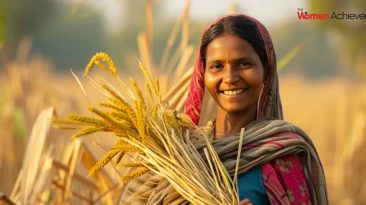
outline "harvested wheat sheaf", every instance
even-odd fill
[[[143,91],[134,79],[130,79],[132,90],[121,80],[111,58],[106,53],[98,53],[92,57],[85,70],[84,76],[88,74],[95,65],[113,75],[122,87],[123,94],[116,88],[104,83],[98,83],[99,88],[106,94],[107,100],[100,103],[98,107],[90,107],[89,109],[93,116],[78,115],[72,114],[66,119],[54,119],[56,126],[77,130],[71,137],[76,138],[99,132],[110,132],[119,138],[112,147],[94,166],[90,171],[91,175],[100,170],[114,158],[118,155],[117,164],[126,153],[138,153],[140,160],[122,164],[122,166],[135,168],[133,171],[123,176],[123,182],[125,183],[149,171],[164,177],[184,198],[194,204],[236,204],[238,200],[238,194],[236,186],[224,167],[211,144],[207,133],[195,126],[187,115],[180,113],[168,108],[168,102],[161,100],[159,81],[153,79],[140,62],[140,69],[146,82],[145,89],[149,100],[146,102]],[[207,146],[204,151],[206,159],[203,159],[190,140],[190,130],[206,140]],[[124,95],[128,95],[130,99],[125,99]]]

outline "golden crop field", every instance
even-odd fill
[[[50,125],[50,118],[56,116],[64,116],[70,113],[85,113],[88,107],[102,97],[95,91],[95,87],[85,78],[81,79],[87,94],[85,97],[72,73],[57,73],[49,62],[41,57],[29,56],[30,42],[26,40],[20,44],[16,59],[4,63],[4,67],[0,72],[0,204],[7,198],[20,204],[118,204],[122,186],[120,170],[112,163],[95,175],[88,176],[87,171],[115,140],[114,136],[104,135],[97,135],[71,141],[70,137],[72,132],[54,129]],[[310,80],[299,74],[290,74],[282,76],[280,72],[280,90],[285,120],[293,123],[304,129],[314,141],[324,166],[331,204],[350,205],[360,205],[366,203],[366,161],[364,148],[366,144],[366,83],[356,82],[340,77],[324,80]],[[189,59],[193,58],[194,47],[187,42],[189,25],[186,10],[182,19],[177,22],[177,29],[173,29],[169,41],[177,41],[177,31],[182,33],[178,50],[172,56],[168,45],[160,64],[167,65],[175,69],[175,73],[171,71],[159,76],[163,93],[167,93],[166,98],[171,100],[171,106],[181,110],[183,105],[184,91],[176,92],[174,85],[181,84],[181,88],[187,88],[188,71],[191,67]],[[141,60],[147,64],[151,71],[155,69],[152,64],[149,43],[151,36],[149,30],[153,25],[147,25],[146,31],[136,36]],[[147,20],[152,17],[147,13]],[[80,77],[80,73],[75,74]]]
[[[299,75],[291,75],[284,77],[280,77],[281,95],[284,109],[285,119],[298,125],[306,131],[313,139],[317,147],[325,169],[330,196],[333,204],[362,204],[366,199],[366,184],[365,180],[366,168],[366,162],[363,156],[363,150],[366,143],[365,137],[366,127],[366,85],[359,83],[354,83],[340,78],[326,81],[309,81]],[[25,59],[24,61],[10,62],[1,74],[1,113],[0,123],[2,132],[0,153],[1,191],[10,194],[25,156],[23,156],[25,148],[38,149],[34,144],[29,144],[29,138],[33,124],[39,112],[52,105],[56,112],[64,115],[71,112],[85,112],[85,105],[87,101],[71,74],[61,75],[54,73],[42,59]],[[47,134],[47,141],[43,152],[52,146],[52,157],[61,161],[65,154],[64,146],[69,143],[68,132],[52,129]],[[83,139],[97,157],[103,152],[96,146],[90,146],[90,141],[102,142],[108,145],[105,140],[113,141],[112,137],[105,136],[96,137]],[[87,177],[84,168],[77,168]],[[49,185],[53,189],[57,188],[53,185]],[[68,92],[72,89],[76,92]]]

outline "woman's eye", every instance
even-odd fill
[[[239,65],[240,68],[248,68],[252,66],[253,65],[249,62],[240,62]]]
[[[223,65],[222,67],[222,64],[214,64],[210,66],[210,69],[213,70],[218,70],[222,69]]]

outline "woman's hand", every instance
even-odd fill
[[[245,199],[241,201],[237,204],[240,205],[252,205],[252,204],[249,199]]]

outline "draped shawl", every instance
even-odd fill
[[[243,148],[240,159],[239,175],[256,166],[261,166],[262,174],[267,193],[271,204],[292,204],[309,203],[321,205],[328,204],[327,192],[324,173],[319,157],[311,140],[301,129],[283,120],[282,108],[279,93],[279,87],[276,69],[276,57],[271,38],[266,28],[260,22],[253,18],[245,15],[234,15],[249,20],[255,24],[264,42],[268,64],[268,71],[264,87],[258,101],[257,112],[257,120],[248,125],[245,130]],[[188,204],[165,179],[152,173],[148,173],[129,183],[124,188],[120,204]],[[195,125],[199,122],[201,109],[204,93],[204,69],[200,52],[198,55],[192,77],[185,106],[185,113],[190,116]],[[213,140],[212,143],[229,173],[233,175],[236,161],[236,156],[239,143],[239,133],[219,140]],[[210,24],[203,34],[214,24],[229,16],[225,16]],[[198,149],[204,147],[199,138],[196,144]],[[304,198],[302,202],[298,198]]]

